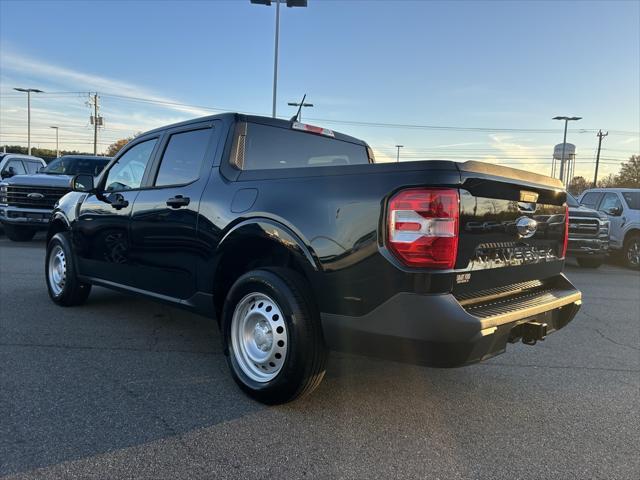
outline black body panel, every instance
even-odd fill
[[[219,308],[236,268],[254,268],[261,265],[284,264],[301,272],[307,280],[323,318],[362,319],[401,294],[455,299],[457,295],[529,281],[559,278],[563,267],[562,248],[564,237],[565,193],[553,179],[504,168],[440,161],[335,166],[239,171],[230,162],[238,122],[256,122],[290,129],[290,122],[233,114],[224,114],[196,121],[215,123],[215,131],[198,180],[188,185],[153,188],[162,148],[157,146],[139,189],[120,192],[129,205],[116,209],[99,196],[70,193],[60,201],[49,233],[71,229],[81,276],[88,281],[164,300],[209,315]],[[399,190],[412,187],[446,187],[460,190],[460,236],[457,263],[452,270],[424,270],[404,266],[386,247],[386,208],[388,199]],[[539,228],[532,238],[520,238],[513,224],[522,216],[537,220]],[[197,123],[187,122],[146,133],[134,141],[157,137],[162,146],[171,132]],[[168,207],[165,201],[179,195],[190,198],[189,204],[177,209]],[[364,142],[335,132],[335,138],[366,147]],[[102,185],[110,164],[96,183]]]

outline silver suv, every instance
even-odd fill
[[[610,222],[610,250],[621,252],[625,263],[629,268],[640,269],[640,189],[616,188],[600,188],[585,190],[579,198],[579,202],[583,205],[606,214]]]

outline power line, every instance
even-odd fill
[[[314,118],[310,117],[309,120],[346,125],[359,126],[393,128],[438,130],[480,132],[510,132],[533,133],[557,133],[557,129],[536,129],[501,127],[474,127],[448,126],[424,124],[387,123],[383,122],[369,122],[353,120],[341,120],[318,118]],[[237,111],[234,109],[193,104],[148,98],[124,95],[106,92],[100,95],[106,97],[159,105],[199,109],[220,112]],[[610,130],[609,133],[620,135],[640,135],[640,132],[620,130]],[[569,130],[573,133],[597,133],[596,129],[574,129],[576,130]],[[46,94],[89,94],[89,92],[52,92]],[[241,112],[246,114],[259,115],[262,113],[256,112]]]

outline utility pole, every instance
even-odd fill
[[[98,98],[97,91],[94,95],[93,106],[94,104],[94,155],[97,155],[97,144],[98,122]]]
[[[97,155],[97,145],[98,127],[103,125],[103,118],[98,115],[99,107],[99,97],[96,91],[91,98],[89,105],[93,106],[93,115],[90,115],[91,123],[94,127],[94,155]]]
[[[397,149],[397,163],[399,163],[400,153],[400,148],[402,148],[405,146],[403,145],[395,145]]]
[[[599,163],[601,148],[602,141],[604,137],[608,136],[608,132],[604,133],[600,129],[597,135],[599,139],[596,160],[594,179],[593,184],[593,188],[596,188],[597,184],[598,173]]]

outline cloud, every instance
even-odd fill
[[[3,51],[0,57],[0,65],[3,71],[11,71],[32,77],[40,77],[60,82],[83,91],[94,91],[148,99],[155,101],[169,103],[181,103],[177,100],[160,95],[134,84],[97,75],[74,70],[60,66],[55,65],[14,53]],[[166,104],[165,108],[180,112],[200,116],[210,115],[211,111],[195,107]]]

